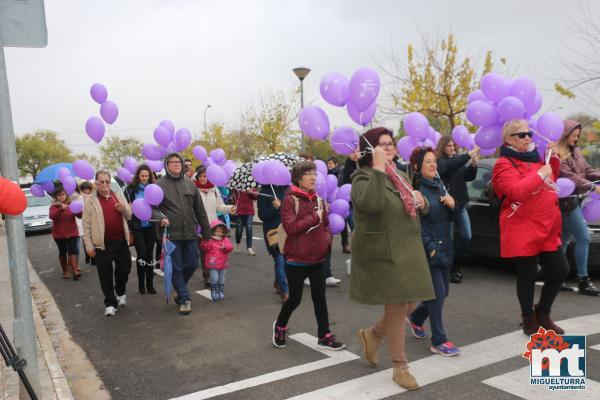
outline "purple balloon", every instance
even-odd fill
[[[530,117],[528,121],[528,125],[531,131],[537,132],[537,118],[534,117]]]
[[[323,140],[328,136],[330,127],[329,119],[324,111],[320,108],[316,106],[307,106],[301,110],[299,117],[299,123],[301,131],[306,135],[316,140]]]
[[[347,111],[352,120],[358,124],[364,126],[368,125],[374,117],[376,112],[376,104],[374,101],[365,111],[361,112],[356,108],[352,102],[347,102]]]
[[[316,191],[319,197],[323,198],[327,198],[327,192],[326,175],[323,174],[319,172],[317,172],[316,183]]]
[[[507,96],[498,103],[496,108],[499,119],[504,122],[510,121],[516,119],[523,119],[525,114],[525,107],[520,99],[516,97]]]
[[[571,180],[567,178],[558,178],[556,182],[558,189],[558,197],[560,198],[564,198],[570,196],[575,190],[575,183]]]
[[[538,92],[536,92],[536,96],[531,104],[526,106],[527,111],[526,113],[526,117],[529,118],[536,114],[541,109],[543,101],[541,94]]]
[[[76,175],[85,180],[90,180],[94,179],[94,169],[90,163],[85,160],[78,159],[73,164],[73,169]]]
[[[108,100],[101,104],[100,111],[103,120],[107,123],[111,125],[115,122],[119,114],[118,106],[113,102]]]
[[[223,168],[227,174],[228,178],[231,178],[236,168],[235,164],[226,162],[226,163],[223,164]]]
[[[129,172],[129,170],[123,167],[122,167],[117,170],[117,175],[123,182],[127,183],[131,183],[133,179],[133,175]]]
[[[152,216],[152,209],[149,203],[143,198],[139,198],[134,200],[131,206],[133,214],[142,221],[149,221]]]
[[[564,123],[561,117],[555,113],[547,112],[539,117],[537,124],[537,129],[540,134],[548,139],[553,141],[557,141],[561,138],[564,128]]]
[[[262,171],[265,179],[266,183],[278,186],[287,186],[291,184],[291,174],[287,167],[279,160],[270,160],[266,161]]]
[[[57,174],[58,178],[62,181],[65,177],[70,176],[71,176],[71,171],[66,167],[62,167],[58,169]]]
[[[205,161],[208,155],[206,149],[202,146],[198,145],[193,148],[193,154],[198,160]]]
[[[334,201],[330,204],[330,212],[333,213],[340,215],[341,217],[345,219],[349,216],[350,210],[349,202],[345,200],[339,199]]]
[[[404,136],[398,141],[397,146],[397,150],[400,157],[406,161],[408,161],[412,152],[414,148],[418,146],[418,144],[412,137],[408,136]]]
[[[525,108],[534,102],[537,92],[533,80],[526,76],[522,76],[513,80],[510,87],[510,96],[516,97],[522,101]]]
[[[480,155],[483,156],[491,156],[495,154],[497,150],[497,148],[493,148],[489,149],[480,149]]]
[[[327,166],[325,162],[321,160],[315,160],[314,163],[315,163],[317,172],[321,173],[324,177],[325,176],[329,173],[328,172]]]
[[[43,188],[46,193],[50,194],[54,192],[55,191],[55,187],[53,182],[51,181],[45,181],[41,183],[41,187]]]
[[[144,144],[142,148],[142,154],[146,159],[154,161],[159,160],[163,157],[163,153],[159,146],[158,146],[154,144]]]
[[[583,215],[585,220],[589,223],[596,222],[600,220],[600,201],[596,200],[593,200],[586,203],[582,210]]]
[[[74,214],[78,214],[82,212],[83,208],[83,202],[79,200],[74,200],[76,201],[72,201],[69,206],[69,210]]]
[[[324,75],[320,83],[320,92],[323,99],[332,105],[341,107],[347,103],[349,96],[349,82],[347,78],[341,74],[333,72]]]
[[[135,174],[138,166],[137,162],[133,157],[129,156],[127,156],[124,161],[123,165],[131,174]]]
[[[107,99],[108,98],[108,94],[107,90],[105,86],[99,83],[95,83],[91,86],[90,90],[90,94],[92,98],[96,103],[100,104],[104,103]]]
[[[480,87],[484,95],[488,98],[493,101],[498,102],[508,95],[510,90],[509,83],[505,78],[498,74],[493,72],[489,72],[483,76],[480,82]]]
[[[327,201],[328,203],[332,203],[335,199],[336,200],[337,193],[339,189],[340,188],[335,188],[334,191],[330,192],[328,192]]]
[[[478,89],[470,93],[467,99],[467,103],[469,104],[473,102],[473,101],[480,100],[489,101],[489,100],[483,93],[480,89]]]
[[[42,186],[38,184],[33,184],[30,188],[30,192],[33,196],[38,197],[44,197],[45,195],[44,190]]]
[[[588,195],[590,199],[595,200],[600,200],[600,194],[599,194],[595,192],[592,192]]]
[[[181,128],[175,133],[174,142],[174,148],[177,152],[185,150],[189,145],[191,141],[191,134],[189,130],[185,128]]]
[[[469,131],[465,126],[461,125],[456,125],[453,129],[451,134],[454,141],[457,145],[461,147],[465,147],[468,145],[470,132]]]
[[[332,193],[338,186],[338,179],[335,175],[331,174],[327,174],[326,177],[326,181],[327,189],[328,193]]]
[[[75,191],[77,187],[77,183],[73,177],[69,175],[70,176],[65,176],[61,181],[63,185],[63,187],[65,191],[69,196]]]
[[[206,171],[206,175],[209,181],[216,186],[226,186],[229,179],[224,169],[219,165],[214,164],[207,167]]]
[[[100,118],[94,116],[89,118],[86,122],[85,126],[86,132],[88,135],[94,142],[99,143],[101,142],[104,136],[105,132],[105,128],[104,123]]]
[[[162,188],[156,184],[150,184],[145,187],[144,193],[144,198],[147,203],[153,206],[157,206],[162,203],[164,198],[164,194]]]
[[[424,140],[427,136],[429,132],[429,122],[425,116],[418,112],[411,112],[405,116],[404,123],[404,130],[407,132],[408,136],[412,138],[416,141]]]
[[[437,131],[434,132],[434,137],[432,141],[436,147],[438,143],[441,138],[441,133]]]
[[[160,172],[164,167],[163,163],[159,160],[145,160],[145,164],[154,172]]]
[[[175,126],[173,122],[169,120],[162,120],[159,124],[159,126],[162,126],[166,128],[171,136],[172,138],[175,133]]]
[[[493,125],[491,126],[482,127],[475,133],[475,142],[480,148],[485,149],[492,149],[500,146],[503,144],[502,131],[502,125]]]
[[[224,150],[220,148],[216,148],[218,149],[211,150],[209,154],[210,156],[215,162],[216,163],[220,165],[224,164],[226,160],[226,155]]]
[[[173,134],[169,132],[169,130],[165,127],[161,125],[158,126],[158,127],[154,129],[153,134],[153,136],[156,142],[160,145],[164,147],[167,147],[171,142],[173,138]]]
[[[351,78],[349,84],[349,92],[350,90],[349,100],[360,113],[366,110],[375,102],[380,90],[380,80],[377,73],[372,68],[361,68],[354,73]]]
[[[345,184],[340,187],[339,188],[336,194],[335,199],[340,199],[348,201],[348,202],[351,201],[351,184]]]
[[[341,216],[337,214],[333,213],[329,213],[328,216],[329,227],[331,232],[331,234],[337,234],[343,231],[346,224],[345,219]]]
[[[256,163],[252,168],[252,176],[256,182],[262,185],[267,183],[267,181],[263,173],[263,169],[265,165],[265,161],[263,161]]]
[[[359,137],[357,133],[351,128],[346,126],[342,126],[335,129],[332,134],[330,138],[330,143],[333,150],[337,153],[341,155],[349,155],[355,150],[358,145],[359,141]]]
[[[497,123],[498,117],[494,105],[490,103],[481,100],[477,100],[467,106],[466,113],[467,118],[472,124],[480,126],[487,126]]]
[[[464,147],[468,150],[470,151],[471,150],[475,147],[475,134],[469,134],[468,144],[467,142]]]
[[[541,160],[544,160],[545,158],[546,149],[547,145],[547,142],[543,141],[537,144],[536,145],[536,150]]]

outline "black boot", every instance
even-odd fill
[[[150,294],[157,294],[157,292],[154,287],[153,284],[154,272],[154,268],[152,265],[148,265],[145,267],[146,281],[146,285],[147,293]]]
[[[578,278],[579,288],[579,293],[581,294],[593,296],[599,296],[600,294],[600,289],[596,288],[594,284],[593,284],[588,276],[586,276]]]
[[[459,266],[456,262],[452,265],[450,272],[450,282],[459,284],[462,281],[463,275]]]
[[[140,294],[144,294],[146,293],[145,284],[145,274],[144,267],[138,264],[137,265],[138,289],[138,290]]]
[[[85,259],[85,263],[88,264],[90,263],[90,259],[89,254],[88,256],[86,252]]]

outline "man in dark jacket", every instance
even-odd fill
[[[198,242],[196,230],[199,224],[203,239],[210,240],[211,232],[208,218],[198,191],[194,183],[189,179],[185,178],[183,167],[184,160],[178,153],[171,153],[165,159],[165,175],[156,182],[163,190],[164,198],[158,208],[153,210],[153,219],[160,220],[160,226],[166,228],[170,239],[175,245],[175,249],[171,256],[173,268],[172,284],[177,294],[175,300],[180,306],[179,313],[187,316],[191,311],[191,302],[187,284],[198,265]]]

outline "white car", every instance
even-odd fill
[[[36,197],[31,194],[28,188],[23,189],[26,195],[28,205],[23,214],[25,234],[40,231],[50,231],[52,227],[52,221],[49,217],[49,210],[52,200],[50,196],[46,194],[44,197]]]

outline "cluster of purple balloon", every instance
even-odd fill
[[[359,143],[359,135],[352,127],[342,126],[335,129],[329,140],[332,148],[337,154],[344,155],[348,155],[352,153],[357,147]]]
[[[206,166],[206,176],[211,183],[217,186],[226,186],[228,183],[236,168],[236,163],[232,160],[228,160],[223,149],[219,148],[212,150],[208,153],[203,146],[198,145],[193,148],[192,152],[195,157],[202,162],[203,165]]]
[[[93,100],[100,105],[100,114],[102,119],[96,116],[90,117],[86,122],[85,128],[89,137],[97,143],[101,142],[105,133],[105,129],[104,122],[105,122],[111,125],[115,122],[119,114],[118,106],[112,101],[108,100],[108,92],[105,86],[99,83],[94,83],[90,89],[90,94]]]
[[[328,216],[329,226],[332,234],[340,233],[344,228],[346,223],[345,220],[349,216],[350,210],[349,202],[350,198],[351,184],[345,184],[338,188],[338,179],[335,175],[327,173],[327,165],[321,160],[316,160],[315,163],[317,168],[316,187],[317,194],[329,204],[329,212]]]
[[[154,161],[160,160],[170,153],[183,151],[190,145],[192,138],[191,132],[185,128],[181,128],[176,131],[174,123],[169,120],[162,120],[153,132],[153,136],[157,144],[149,143],[142,145],[142,154],[147,160]]]
[[[585,220],[589,223],[596,223],[600,221],[600,195],[592,192],[589,196],[589,201],[585,202],[582,208],[582,213]]]
[[[291,174],[289,168],[279,160],[271,159],[273,160],[260,161],[252,166],[252,176],[257,183],[261,185],[290,186],[291,182]]]
[[[117,170],[117,175],[123,182],[128,183],[132,182],[138,167],[139,166],[135,158],[129,156],[125,158],[125,159],[122,167]],[[149,160],[145,160],[144,163],[149,167],[151,171],[159,173],[163,168],[163,163],[159,160],[155,161]]]
[[[134,215],[138,218],[143,221],[149,221],[152,216],[152,206],[156,206],[160,205],[164,198],[164,194],[162,190],[159,185],[153,184],[148,184],[144,190],[144,198],[139,198],[134,200],[131,207]]]
[[[406,115],[403,124],[404,129],[407,134],[398,141],[397,146],[398,153],[404,160],[408,161],[413,150],[417,147],[430,147],[435,148],[438,142],[441,137],[440,133],[430,126],[429,122],[425,116],[418,112],[413,112]]]

